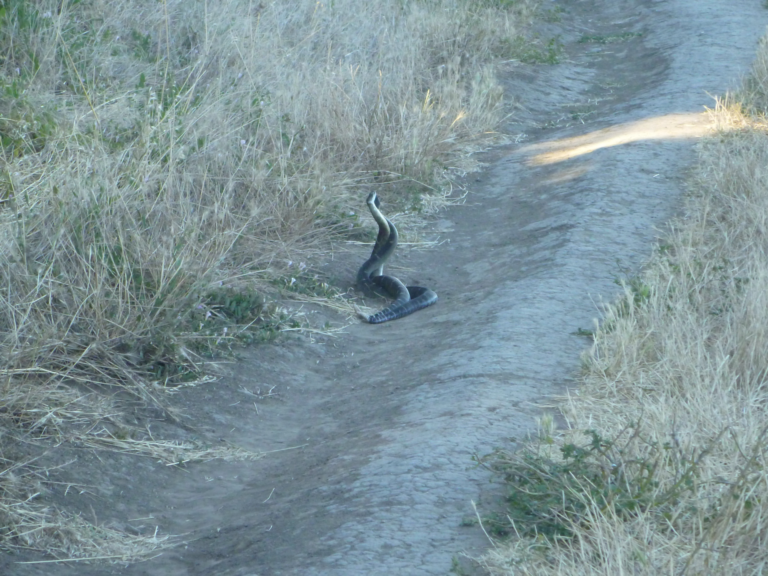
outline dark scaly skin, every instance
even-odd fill
[[[379,232],[370,257],[361,267],[357,276],[358,285],[370,289],[379,288],[395,300],[391,305],[371,316],[360,315],[368,322],[373,324],[380,323],[400,318],[433,304],[437,301],[437,294],[428,288],[417,286],[406,286],[396,277],[384,275],[383,271],[384,265],[396,248],[398,240],[397,228],[379,210],[379,201],[376,193],[372,192],[367,199],[368,206],[379,227]]]

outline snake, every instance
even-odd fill
[[[429,288],[418,286],[407,286],[400,280],[394,276],[384,275],[384,266],[394,252],[398,242],[398,231],[392,222],[380,212],[380,201],[376,192],[371,192],[368,196],[366,202],[373,217],[379,228],[377,236],[371,255],[360,268],[357,274],[357,284],[364,289],[378,293],[377,287],[388,296],[394,298],[394,302],[387,307],[372,315],[366,315],[358,310],[358,314],[368,323],[377,324],[404,317],[435,303],[438,298],[436,293]]]

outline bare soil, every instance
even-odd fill
[[[303,336],[246,350],[215,384],[181,391],[174,399],[194,430],[182,429],[137,409],[137,422],[148,422],[156,436],[196,436],[212,443],[229,443],[253,450],[276,451],[255,462],[195,464],[180,469],[140,458],[70,447],[65,453],[78,461],[57,471],[57,481],[81,484],[87,489],[52,488],[44,497],[106,525],[136,532],[180,535],[179,545],[150,561],[129,565],[98,563],[19,564],[46,556],[8,553],[0,556],[0,573],[12,575],[335,575],[447,575],[456,560],[468,573],[477,569],[462,554],[479,555],[490,545],[479,527],[462,521],[474,516],[472,500],[487,514],[497,509],[501,489],[471,458],[530,434],[547,398],[564,392],[579,370],[579,354],[589,343],[576,330],[592,328],[601,299],[611,299],[618,289],[614,280],[636,272],[651,252],[658,230],[679,210],[686,166],[692,161],[696,129],[679,138],[670,130],[614,139],[599,131],[585,153],[547,164],[535,164],[536,145],[673,113],[698,113],[746,73],[768,16],[760,0],[614,0],[566,0],[546,3],[544,8],[562,8],[561,21],[539,25],[542,38],[558,35],[565,48],[559,65],[510,65],[505,88],[517,111],[505,130],[517,142],[485,154],[486,169],[467,178],[467,203],[445,210],[434,223],[433,234],[445,242],[428,251],[399,250],[393,272],[409,283],[430,286],[439,293],[439,304],[406,318],[380,326],[354,324],[337,338]],[[321,272],[348,288],[369,247],[340,248]]]

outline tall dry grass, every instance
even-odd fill
[[[541,441],[516,454],[503,455],[501,467],[511,482],[512,502],[536,503],[525,521],[506,528],[521,535],[483,559],[492,574],[614,575],[619,574],[758,575],[768,572],[768,388],[768,121],[768,43],[762,42],[752,74],[739,93],[721,102],[713,116],[719,132],[701,144],[685,217],[676,223],[645,274],[626,285],[623,297],[609,307],[595,337],[594,347],[585,358],[585,375],[581,386],[561,405],[570,429],[562,431],[545,430]],[[526,530],[533,522],[550,533]],[[538,494],[524,489],[533,478]]]
[[[0,353],[3,383],[0,394],[0,448],[19,435],[43,441],[105,421],[100,442],[122,424],[103,393],[117,393],[171,410],[164,396],[168,387],[196,376],[199,357],[248,327],[273,325],[265,292],[289,261],[335,230],[360,227],[355,216],[367,188],[388,186],[388,198],[406,208],[417,209],[424,194],[438,193],[451,176],[466,168],[469,153],[490,143],[504,112],[494,62],[520,48],[520,31],[532,15],[536,2],[445,0],[358,2],[350,0],[242,1],[9,0],[0,6]],[[12,498],[19,496],[17,463],[0,464],[0,537],[11,544],[48,548],[45,522],[33,529]],[[98,554],[97,547],[68,543],[66,554]]]

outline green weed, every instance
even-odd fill
[[[591,329],[579,328],[572,334],[577,336],[586,337],[594,339],[595,333],[595,331]]]
[[[633,310],[643,307],[651,298],[653,294],[653,287],[638,276],[634,276],[628,280],[622,279],[614,279],[614,283],[623,288],[625,292],[610,306],[611,314],[600,324],[600,331],[607,333],[612,332],[615,328],[617,320],[629,317]]]
[[[558,63],[564,48],[558,37],[554,37],[549,40],[543,45],[538,41],[525,39],[521,37],[517,37],[510,43],[509,50],[509,57],[520,61],[527,64],[546,64],[553,65]]]
[[[305,269],[300,269],[296,275],[291,277],[282,279],[281,283],[283,288],[289,292],[325,298],[334,298],[340,295],[338,291],[316,275],[311,273]]]
[[[242,345],[273,340],[279,333],[283,325],[296,326],[295,322],[269,302],[263,294],[247,287],[239,288],[221,286],[207,291],[202,300],[191,309],[186,320],[180,328],[185,335],[189,346],[198,353],[207,357],[230,351],[235,344]]]
[[[562,21],[562,16],[565,12],[565,9],[559,5],[552,8],[541,10],[537,13],[538,18],[545,22],[553,23],[557,23]]]
[[[453,555],[451,563],[451,569],[448,571],[452,574],[454,574],[457,576],[465,576],[466,572],[461,565],[459,558]]]
[[[661,444],[643,437],[640,426],[627,427],[623,433],[610,440],[603,438],[596,430],[585,430],[587,442],[561,445],[557,459],[547,455],[548,449],[528,447],[515,454],[496,455],[490,466],[502,476],[508,488],[506,514],[507,521],[489,518],[489,523],[498,534],[516,533],[523,536],[570,537],[576,527],[585,527],[589,517],[588,511],[591,507],[622,517],[652,511],[672,522],[670,512],[686,495],[695,498],[699,489],[698,480],[700,464],[708,453],[708,449],[685,452],[673,442]]]
[[[50,105],[33,105],[26,96],[26,83],[22,80],[7,81],[0,77],[0,93],[3,97],[0,101],[0,144],[5,154],[13,158],[17,158],[30,154],[34,154],[41,151],[56,132],[58,126],[56,121],[54,111]]]
[[[653,287],[645,282],[639,277],[635,276],[626,281],[618,280],[614,280],[614,283],[629,290],[634,304],[636,306],[641,306],[649,300],[652,294]]]

